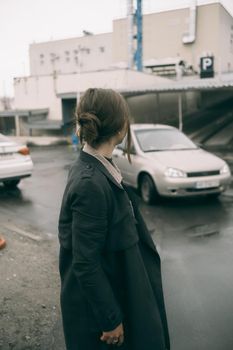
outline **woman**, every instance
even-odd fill
[[[88,89],[82,97],[77,110],[77,120],[80,127],[79,131],[80,141],[85,144],[78,158],[73,164],[70,170],[61,208],[59,222],[61,297],[61,306],[66,346],[68,350],[90,350],[109,349],[115,346],[128,350],[161,350],[170,349],[169,338],[163,295],[159,255],[139,211],[132,192],[123,184],[120,172],[112,160],[113,147],[122,142],[127,133],[128,157],[130,162],[129,150],[130,144],[129,113],[126,102],[121,95],[112,90],[102,89]]]

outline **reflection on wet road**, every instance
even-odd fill
[[[210,350],[225,350],[233,348],[233,335],[232,331],[233,317],[233,305],[232,301],[233,291],[233,276],[232,272],[233,256],[233,196],[223,195],[217,200],[168,201],[161,206],[150,208],[144,206],[143,210],[150,225],[155,227],[154,239],[157,244],[161,254],[165,294],[172,342],[172,349],[181,350]]]

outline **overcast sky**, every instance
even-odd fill
[[[112,32],[112,22],[114,18],[125,17],[127,0],[41,0],[37,1],[31,0],[0,0],[0,96],[5,95],[13,95],[13,77],[27,75],[29,74],[29,58],[28,51],[30,43],[35,42],[47,41],[53,39],[58,39],[81,36],[84,29],[95,33]],[[143,5],[144,14],[161,10],[187,6],[191,0],[144,0]],[[233,0],[221,0],[222,4],[227,8],[229,12],[233,15]],[[210,0],[198,0],[198,4],[215,2]]]

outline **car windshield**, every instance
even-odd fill
[[[142,130],[135,130],[135,134],[140,147],[144,152],[162,151],[175,150],[185,150],[196,149],[198,148],[188,137],[178,130],[174,129],[144,129]]]

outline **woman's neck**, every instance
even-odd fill
[[[98,148],[95,148],[96,152],[101,155],[108,158],[112,158],[112,154],[115,147],[116,146],[112,143],[106,143],[99,145]]]

